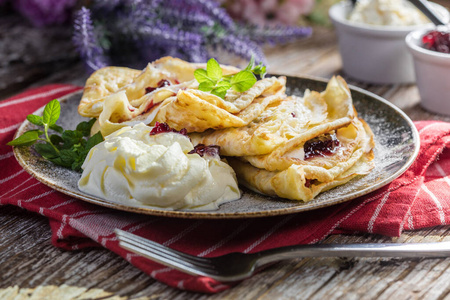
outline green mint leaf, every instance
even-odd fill
[[[49,126],[55,124],[58,119],[60,115],[60,104],[57,99],[55,99],[51,101],[45,106],[43,113],[43,122],[44,124],[48,124]]]
[[[73,145],[72,147],[73,151],[78,152],[82,152],[84,150],[84,146],[86,142],[84,139],[81,139],[79,143]]]
[[[254,64],[255,60],[253,54],[249,62],[249,63],[245,69],[242,71],[252,71],[253,67],[254,69]]]
[[[85,144],[84,147],[81,147],[77,148],[77,156],[72,163],[70,167],[74,170],[80,172],[82,171],[82,166],[91,148],[93,147],[104,140],[104,139],[100,132],[97,132],[97,133],[90,137]]]
[[[224,87],[228,89],[232,88],[231,87],[231,85],[230,81],[227,81],[224,80],[220,81],[217,85],[217,87]]]
[[[217,86],[210,92],[213,94],[223,99],[225,98],[227,92],[231,87],[231,83],[227,81],[222,81],[217,84]]]
[[[55,164],[60,166],[68,168],[68,166],[64,165],[64,164],[59,156],[58,157],[52,158],[46,158],[46,159]]]
[[[227,91],[227,89],[224,89],[219,87],[214,89],[211,92],[211,94],[215,95],[223,99],[225,98]]]
[[[44,132],[40,130],[31,130],[26,132],[17,138],[7,143],[7,145],[14,146],[29,146],[33,144],[38,140],[40,135]]]
[[[57,165],[78,171],[82,171],[81,167],[89,150],[97,144],[104,140],[100,132],[89,138],[91,130],[97,119],[94,118],[88,121],[81,122],[77,125],[76,130],[65,130],[55,122],[60,118],[60,103],[56,99],[49,102],[44,108],[42,117],[34,115],[28,115],[27,120],[31,123],[38,126],[44,126],[44,131],[36,129],[28,131],[14,140],[9,142],[8,145],[15,146],[30,146],[34,144],[34,149],[44,158]],[[49,135],[48,129],[58,132],[58,134]],[[199,74],[206,74],[206,70],[196,72]],[[217,82],[214,82],[210,89],[214,88]],[[45,133],[45,139],[38,137]],[[35,143],[39,140],[45,141],[45,143]],[[209,78],[205,77],[207,82],[212,82]]]
[[[62,138],[64,141],[64,148],[68,148],[72,147],[77,144],[79,144],[83,137],[83,136],[82,132],[78,131],[69,130],[65,130],[62,134]]]
[[[194,72],[194,76],[197,81],[201,84],[203,82],[208,81],[212,81],[211,78],[208,77],[207,72],[205,69],[196,69]]]
[[[242,92],[246,91],[252,87],[256,82],[257,80],[253,73],[249,71],[243,70],[238,73],[234,76],[232,78],[230,82],[231,84],[232,89],[238,92]]]
[[[258,75],[262,78],[264,78],[266,74],[266,66],[262,65],[262,63],[259,64],[259,65],[254,68],[253,68],[252,72],[257,75]]]
[[[52,146],[51,144],[47,143],[39,143],[34,146],[36,151],[43,157],[47,159],[54,159],[60,156]]]
[[[42,126],[43,126],[43,118],[40,116],[30,114],[30,115],[27,116],[27,120],[31,123],[35,125]]]
[[[222,78],[223,75],[222,70],[219,63],[213,58],[210,58],[207,63],[207,67],[206,72],[207,70],[207,76],[212,80],[217,82],[218,81]]]
[[[103,141],[104,141],[104,139],[102,135],[99,130],[99,132],[98,132],[90,137],[87,141],[86,145],[85,146],[86,152],[86,156],[87,154],[91,148],[100,143]],[[84,157],[83,160],[84,162]]]
[[[64,141],[61,136],[54,134],[49,137],[52,144],[56,146],[58,148],[59,144],[62,144]]]
[[[77,160],[78,156],[75,152],[69,149],[65,149],[60,151],[60,155],[61,161],[65,166],[70,167],[72,166],[73,162]]]
[[[231,88],[236,91],[243,92],[251,88],[256,83],[257,79],[254,74],[258,75],[262,78],[264,78],[266,71],[266,67],[262,65],[262,63],[255,67],[255,58],[252,56],[247,67],[243,70],[236,74],[223,75],[220,65],[216,60],[212,58],[208,60],[206,69],[198,69],[194,71],[194,75],[199,84],[199,90],[211,93],[224,99],[226,95],[227,90]]]
[[[214,82],[210,81],[205,81],[199,84],[199,90],[207,92],[211,91],[215,86],[216,84]]]
[[[49,126],[49,128],[61,134],[62,134],[64,130],[61,126],[54,124],[53,124]]]
[[[82,166],[84,162],[85,161],[83,161],[79,159],[75,161],[74,161],[71,166],[70,166],[72,170],[79,172],[82,172]]]
[[[234,75],[233,73],[232,75],[228,75],[224,76],[220,82],[224,81],[229,82],[230,82],[232,78]]]
[[[72,165],[74,160],[72,158],[60,153],[60,156],[59,156],[55,158],[48,158],[48,160],[57,165],[67,168],[71,168]]]
[[[77,125],[76,130],[81,132],[83,136],[89,136],[90,134],[91,129],[96,120],[97,119],[93,118],[90,121],[86,122],[87,121],[82,122]]]
[[[97,120],[96,118],[92,118],[88,123],[89,127],[89,135],[93,126]]]

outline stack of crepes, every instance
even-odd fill
[[[123,127],[143,122],[150,125],[163,122],[177,130],[185,128],[194,144],[220,145],[220,153],[235,170],[239,182],[251,190],[265,194],[295,200],[309,201],[321,192],[345,183],[358,175],[367,174],[373,167],[373,135],[368,125],[358,117],[353,105],[349,88],[341,77],[332,77],[324,92],[306,90],[303,97],[286,95],[286,78],[282,76],[265,78],[257,81],[249,90],[242,92],[228,90],[224,99],[210,93],[199,90],[199,84],[194,77],[194,71],[199,68],[206,68],[206,64],[196,64],[169,57],[165,57],[151,63],[142,71],[119,67],[108,67],[95,71],[87,81],[78,111],[82,116],[98,118],[92,132],[100,131],[105,136]],[[221,65],[224,76],[241,71],[235,67]]]

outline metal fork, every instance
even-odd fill
[[[267,264],[282,260],[303,257],[418,257],[446,257],[450,255],[450,242],[422,243],[410,243],[402,244],[388,243],[358,244],[335,244],[301,245],[282,247],[249,254],[243,253],[231,253],[226,255],[208,258],[194,256],[174,250],[152,241],[124,231],[116,229],[115,232],[118,238],[120,246],[130,251],[162,264],[192,275],[206,276],[222,282],[229,282],[238,281],[249,277],[257,270]]]

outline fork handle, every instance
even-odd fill
[[[438,242],[434,243],[380,243],[358,244],[334,244],[302,245],[290,246],[266,250],[255,254],[257,255],[257,265],[262,265],[282,259],[289,259],[303,257],[411,257],[445,257],[450,256],[450,242]]]

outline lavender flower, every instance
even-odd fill
[[[75,35],[74,39],[81,56],[92,70],[106,64],[105,54],[111,59],[111,63],[119,65],[124,64],[129,66],[142,65],[159,57],[168,55],[194,62],[203,62],[213,55],[211,50],[223,49],[244,58],[249,59],[254,55],[256,62],[266,62],[261,45],[268,42],[275,43],[284,42],[295,38],[309,36],[310,28],[287,27],[267,28],[253,28],[236,24],[216,0],[93,0],[91,8],[92,17],[96,24],[93,28],[88,9],[83,8],[77,16],[75,24]],[[100,40],[94,32],[102,32]]]
[[[129,19],[137,25],[140,24],[146,23],[157,18],[156,11],[158,7],[162,1],[160,0],[152,0],[148,1],[144,0],[125,0],[125,10],[128,10],[128,15],[124,14],[125,11],[120,12],[116,15]]]
[[[84,7],[77,13],[74,23],[75,32],[73,37],[73,41],[77,48],[81,56],[90,70],[96,70],[103,67],[107,66],[108,64],[107,60],[104,55],[103,49],[100,47],[95,34],[90,15],[90,11]]]
[[[186,9],[179,7],[180,8],[175,8],[171,10],[166,10],[161,12],[160,15],[162,21],[169,24],[173,24],[175,26],[181,26],[185,25],[191,27],[200,27],[204,26],[211,27],[214,25],[214,20],[208,15],[204,13],[199,13],[194,10],[190,9]]]
[[[196,45],[202,43],[202,36],[198,34],[182,30],[176,27],[173,27],[158,20],[154,20],[149,17],[146,18],[144,14],[136,10],[136,11],[127,16],[122,17],[115,25],[115,30],[126,36],[131,36],[134,40],[143,39],[150,39],[154,41],[168,45],[177,45],[182,48],[189,48],[192,44]]]
[[[221,8],[220,7],[218,2],[214,0],[185,0],[186,4],[195,5],[201,11],[209,15],[217,21],[224,27],[228,29],[234,28],[234,22],[230,16],[226,13],[225,9]]]
[[[237,55],[238,56],[250,60],[253,55],[256,63],[262,63],[267,66],[267,62],[263,52],[260,46],[254,42],[248,39],[243,39],[238,37],[234,35],[226,35],[221,38],[219,44],[226,50]]]

